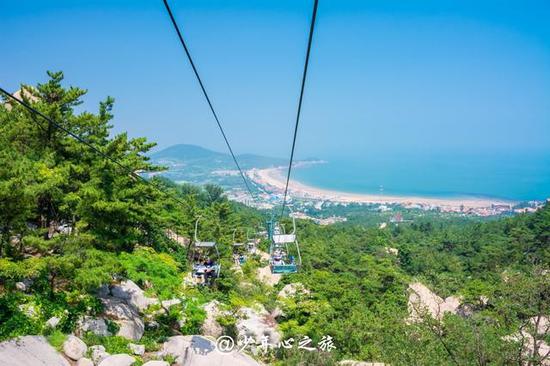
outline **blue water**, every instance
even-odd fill
[[[550,197],[550,152],[542,153],[517,154],[513,155],[501,153],[483,154],[448,153],[442,154],[387,154],[371,155],[360,158],[326,158],[328,163],[293,169],[293,179],[315,187],[353,193],[381,193],[391,195],[412,195],[428,197],[490,197],[521,201],[530,200],[543,200]]]

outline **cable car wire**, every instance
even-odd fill
[[[1,87],[0,88],[0,92],[4,94],[11,99],[18,103],[32,113],[41,117],[53,126],[69,135],[79,142],[85,145],[93,151],[105,159],[113,163],[124,170],[128,174],[132,177],[141,181],[149,185],[156,190],[161,193],[181,204],[185,202],[176,196],[161,189],[145,178],[138,174],[132,169],[118,160],[110,156],[102,151],[91,143],[61,125],[24,101],[16,97]],[[36,122],[39,127],[43,128],[39,121],[33,118],[33,122]]]
[[[300,118],[301,114],[301,110],[304,92],[307,74],[311,48],[316,19],[318,4],[318,0],[314,0],[313,11],[310,27],[307,49],[302,79],[299,99],[297,112],[292,145],[288,168],[283,200],[281,212],[280,216],[283,217],[288,193],[288,189],[291,173],[294,156],[296,141]]]
[[[207,92],[186,44],[183,38],[182,34],[173,14],[167,0],[163,0],[165,7],[173,25],[181,44],[183,48],[197,80],[200,86],[204,96],[207,102],[228,149],[249,193],[253,200],[256,200],[256,196],[252,191],[235,155],[220,121]]]

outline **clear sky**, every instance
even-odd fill
[[[550,0],[533,1],[357,0],[321,0],[297,149],[298,157],[349,155],[389,151],[505,151],[516,154],[531,150],[550,152]],[[108,95],[115,96],[115,131],[128,131],[131,136],[146,136],[163,147],[178,143],[192,143],[224,151],[224,145],[160,0],[44,1],[1,1],[0,20],[2,27],[2,56],[0,60],[0,85],[15,91],[20,82],[31,83],[45,80],[45,70],[64,70],[67,83],[89,89],[85,107],[94,110],[98,101]],[[236,152],[288,156],[313,0],[171,0],[171,5]]]

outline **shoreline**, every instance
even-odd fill
[[[391,204],[429,206],[447,209],[473,209],[490,208],[494,205],[509,205],[511,209],[515,202],[510,200],[470,197],[443,198],[435,197],[411,196],[353,193],[320,188],[308,185],[292,179],[290,179],[288,191],[291,197],[314,200],[323,200],[341,203],[359,203],[382,204]],[[254,168],[245,172],[251,180],[265,189],[274,193],[282,193],[285,187],[286,179],[284,175],[282,166],[273,168],[259,169]]]

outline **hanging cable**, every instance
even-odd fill
[[[307,73],[314,30],[316,19],[318,4],[318,0],[314,0],[313,11],[310,27],[307,49],[303,73],[300,93],[297,112],[292,145],[286,181],[282,206],[281,212],[280,216],[283,217],[286,204],[288,189],[291,173],[294,156],[296,141],[300,118]]]
[[[159,192],[181,204],[185,202],[178,197],[161,189],[140,175],[136,173],[129,167],[125,165],[116,159],[103,152],[92,144],[76,134],[67,129],[21,99],[16,97],[1,87],[0,88],[0,92],[21,105],[32,113],[39,116],[56,128],[64,132],[79,142],[85,145],[93,151],[105,159],[113,163],[122,169],[132,177],[141,181],[149,185]],[[43,127],[38,120],[33,118],[32,121],[42,128]]]
[[[204,96],[207,102],[228,149],[244,183],[246,188],[253,200],[256,200],[256,196],[252,191],[247,180],[245,175],[242,170],[235,155],[227,137],[220,121],[211,101],[196,67],[177,23],[172,12],[167,0],[163,0],[166,9],[169,16],[183,48],[197,80],[200,86]]]

